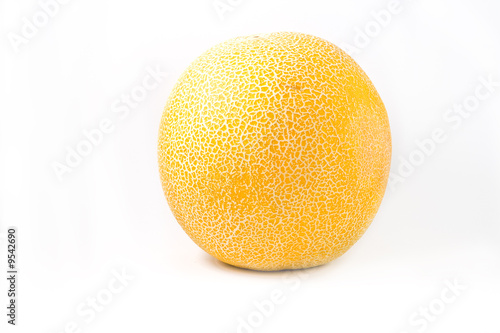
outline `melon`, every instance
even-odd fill
[[[190,238],[202,249],[219,260],[234,266],[257,270],[276,270],[305,268],[324,264],[342,255],[362,236],[374,218],[384,195],[389,173],[391,156],[391,138],[387,111],[371,80],[348,54],[324,39],[302,33],[280,32],[235,38],[212,47],[191,63],[178,80],[167,100],[160,124],[158,147],[159,170],[163,190],[174,217]]]

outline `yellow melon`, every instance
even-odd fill
[[[361,237],[375,216],[384,194],[390,168],[391,142],[389,123],[384,104],[368,77],[349,55],[327,41],[307,34],[282,32],[235,38],[214,46],[199,57],[185,70],[168,98],[160,125],[158,149],[159,169],[164,192],[175,218],[192,240],[205,251],[222,261],[235,266],[259,270],[296,269],[320,265],[339,257]]]

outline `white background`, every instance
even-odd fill
[[[232,8],[220,16],[210,0],[188,1],[73,0],[61,5],[44,26],[41,4],[33,0],[0,0],[0,137],[0,232],[13,225],[19,228],[19,268],[18,327],[6,325],[7,283],[0,273],[0,332],[238,332],[279,332],[451,332],[500,333],[500,130],[500,36],[500,3],[488,0],[400,0],[397,14],[393,13],[385,26],[376,25],[373,11],[389,10],[391,0],[361,1],[318,1],[222,0]],[[197,247],[174,220],[162,193],[157,167],[156,144],[159,122],[168,93],[185,67],[198,55],[215,44],[236,36],[275,31],[295,31],[313,34],[339,45],[358,46],[351,54],[374,82],[388,110],[393,136],[392,175],[405,175],[387,191],[378,215],[362,239],[341,258],[322,267],[303,271],[301,276],[283,272],[265,273],[239,269],[220,263]],[[73,149],[85,139],[83,131],[97,128],[103,119],[110,119],[114,127],[70,173],[65,173],[59,181],[52,164],[65,162],[68,147]],[[168,74],[125,118],[113,112],[113,104],[140,84],[149,71],[158,67]],[[498,84],[466,119],[451,121],[444,118],[455,104],[474,101],[475,90],[488,76]],[[423,156],[415,140],[427,140],[440,127],[447,138]],[[12,36],[22,36],[23,26],[35,16],[39,20],[35,33],[16,47]],[[112,295],[106,288],[123,269],[132,278],[124,288]],[[282,292],[282,300],[265,318],[254,302],[266,303],[273,293]],[[87,302],[94,296],[106,303],[99,312],[88,307]],[[3,234],[0,265],[5,272],[6,242]],[[366,28],[372,36],[363,44],[359,33]],[[417,313],[431,307],[432,321]],[[454,294],[447,287],[456,282],[463,288]],[[419,162],[410,171],[406,170],[410,157]],[[253,325],[243,328],[242,320]]]

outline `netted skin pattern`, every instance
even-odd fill
[[[214,46],[194,61],[180,77],[167,101],[160,125],[158,149],[159,170],[164,193],[175,218],[192,240],[205,251],[222,261],[235,266],[259,270],[297,269],[320,265],[339,257],[361,237],[373,219],[383,198],[389,173],[391,154],[391,139],[388,118],[383,102],[369,78],[350,56],[328,41],[307,34],[283,32],[236,38]]]

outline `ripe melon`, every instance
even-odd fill
[[[192,240],[205,251],[222,261],[235,266],[258,270],[298,269],[320,265],[339,257],[361,237],[375,216],[384,194],[389,172],[391,155],[391,139],[388,118],[383,102],[369,78],[350,56],[329,42],[314,36],[298,33],[282,32],[235,38],[214,46],[195,60],[180,77],[169,97],[162,118],[159,133],[158,153],[159,167],[163,190],[175,218]]]

